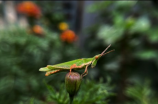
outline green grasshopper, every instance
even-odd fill
[[[47,67],[40,68],[39,71],[46,71],[45,77],[46,76],[50,76],[48,75],[63,71],[70,71],[71,74],[72,69],[76,70],[80,69],[85,68],[84,74],[83,72],[81,76],[82,76],[82,77],[87,75],[88,73],[88,67],[90,64],[92,68],[96,66],[97,62],[99,59],[101,57],[106,54],[110,53],[111,52],[115,50],[113,50],[106,52],[106,50],[112,45],[109,45],[102,53],[94,56],[95,57],[89,58],[83,58],[70,61],[54,65],[47,65]]]

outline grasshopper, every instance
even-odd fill
[[[50,76],[48,75],[63,71],[70,71],[69,75],[71,73],[72,69],[76,70],[80,69],[85,68],[84,74],[83,72],[81,76],[83,77],[87,75],[88,73],[88,66],[91,65],[91,68],[95,67],[99,58],[106,54],[110,53],[111,52],[115,50],[113,50],[106,52],[106,50],[112,45],[109,45],[102,53],[94,56],[95,57],[89,58],[83,58],[70,61],[54,65],[48,65],[45,67],[39,69],[39,71],[46,71],[45,77],[46,76]]]

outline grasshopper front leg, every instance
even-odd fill
[[[76,64],[74,64],[70,67],[70,71],[69,76],[70,76],[72,69],[76,67]]]
[[[79,68],[85,67],[83,66],[85,65],[77,66],[76,64],[72,64],[74,65],[71,65],[70,70],[69,76],[70,76],[72,69]]]
[[[70,67],[70,71],[69,76],[70,76],[72,69],[80,67],[75,64],[74,64]]]
[[[85,69],[84,74],[83,72],[81,76],[83,77],[87,75],[88,73],[88,66],[90,65],[87,65]]]

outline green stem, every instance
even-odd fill
[[[71,104],[73,104],[74,95],[70,95],[69,93],[70,103]]]
[[[28,17],[28,21],[31,28],[32,27],[35,25],[35,19],[31,17]]]

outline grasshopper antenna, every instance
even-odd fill
[[[99,56],[100,57],[113,51],[115,50],[113,50],[109,51],[105,53],[105,51],[112,45],[110,44]],[[95,59],[99,57],[98,56],[97,55]],[[92,63],[94,59],[93,59],[91,63],[92,65]]]
[[[115,51],[115,49],[111,50],[103,54],[102,56],[109,53],[113,51]]]
[[[111,45],[111,43],[101,54],[101,56],[103,56],[105,52]]]
[[[92,59],[91,64],[90,62],[92,69],[96,64],[95,59],[97,61],[98,58],[102,57],[102,56],[111,52],[115,50],[114,49],[107,52],[106,53],[104,52],[108,50],[107,49],[112,45],[110,44],[101,54],[97,55]],[[92,63],[95,62],[94,64]]]

